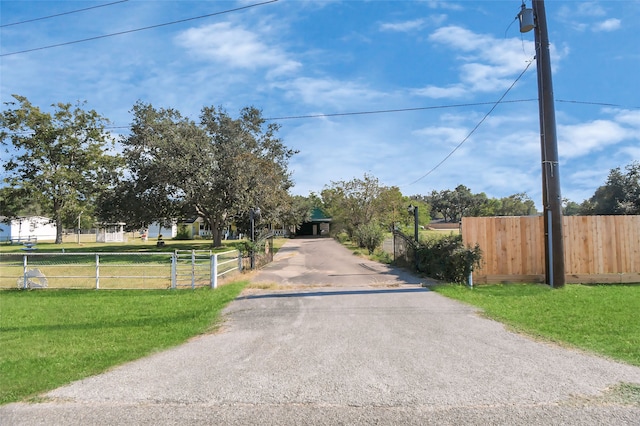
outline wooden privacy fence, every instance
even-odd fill
[[[640,283],[640,215],[632,216],[564,216],[563,220],[565,275],[567,283]],[[462,233],[464,244],[473,246],[478,242],[483,252],[482,267],[474,272],[473,277],[475,283],[522,282],[545,282],[544,241],[544,224],[542,216],[527,216],[525,217],[471,217],[462,219]]]

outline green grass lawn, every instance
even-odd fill
[[[435,286],[434,290],[441,294],[482,308],[487,316],[507,324],[516,330],[536,337],[573,346],[603,355],[635,365],[640,366],[640,285],[604,285],[598,286],[568,285],[561,289],[550,289],[547,285],[529,284],[511,284],[507,285],[483,285],[472,289],[457,285]]]
[[[0,291],[0,404],[23,399],[81,378],[102,372],[113,366],[177,345],[196,335],[213,330],[217,323],[221,309],[238,295],[247,283],[243,281],[222,286],[215,290],[208,288],[193,290],[104,291],[78,290]]]

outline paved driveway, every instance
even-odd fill
[[[218,333],[200,337],[183,345],[49,392],[41,404],[11,404],[0,408],[1,424],[209,424],[259,425],[414,424],[495,424],[640,425],[640,405],[626,404],[616,388],[622,382],[640,383],[640,369],[516,335],[506,330],[501,324],[481,317],[475,309],[445,298],[420,286],[420,281],[395,270],[360,260],[331,240],[311,240],[292,240],[280,251],[275,262],[260,272],[254,279],[271,290],[249,290],[225,309],[226,323]]]

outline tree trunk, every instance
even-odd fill
[[[55,216],[56,230],[56,235],[55,244],[62,244],[62,235],[63,231],[61,214],[57,212],[56,212]]]
[[[212,218],[211,222],[210,220],[211,225],[213,240],[213,246],[216,247],[221,247],[222,245],[222,231],[220,223],[221,222],[217,220]]]

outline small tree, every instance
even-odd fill
[[[384,231],[380,225],[374,222],[370,222],[368,223],[359,225],[356,229],[354,237],[359,246],[359,247],[368,249],[369,254],[373,254],[376,248],[380,246],[384,239]]]

